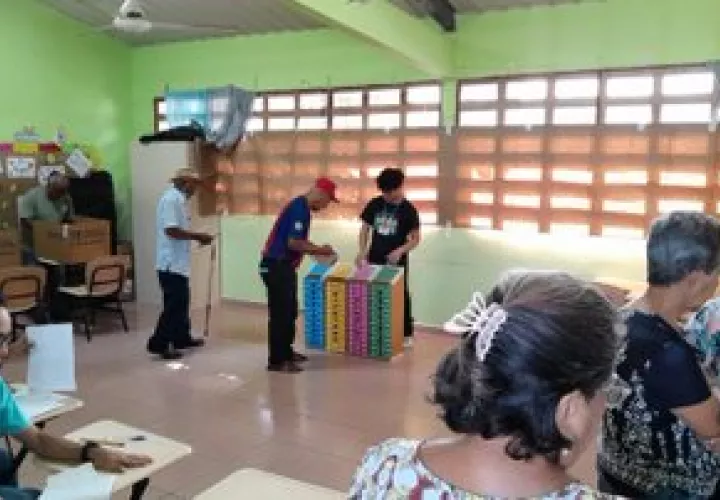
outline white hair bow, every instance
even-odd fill
[[[482,294],[475,292],[466,308],[456,314],[444,324],[445,331],[456,334],[477,333],[476,342],[476,353],[479,360],[484,361],[491,347],[493,339],[498,331],[507,320],[507,312],[499,305],[495,303],[487,306]]]

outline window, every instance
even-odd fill
[[[717,164],[720,147],[710,124],[718,89],[714,76],[705,66],[697,65],[467,80],[458,82],[456,128],[443,128],[443,88],[437,81],[351,88],[286,90],[258,95],[248,125],[250,133],[231,162],[219,169],[218,195],[227,200],[229,213],[277,213],[290,196],[306,188],[317,175],[328,175],[341,181],[341,204],[323,216],[356,218],[364,203],[377,194],[375,178],[384,167],[395,166],[406,171],[406,195],[416,204],[423,223],[521,232],[536,231],[565,235],[600,235],[623,238],[643,237],[650,221],[659,214],[678,209],[720,211]],[[155,101],[155,130],[168,128],[167,107],[161,98]],[[208,109],[221,109],[224,103],[211,102]]]
[[[715,188],[720,179],[711,179],[720,149],[709,128],[713,111],[710,98],[718,91],[714,77],[704,66],[673,67],[589,72],[531,77],[462,81],[458,84],[457,136],[455,146],[457,184],[453,190],[455,224],[473,228],[628,238],[641,238],[654,216],[672,210],[704,210],[708,205],[720,214],[720,200]]]

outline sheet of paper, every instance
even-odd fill
[[[14,396],[20,408],[27,418],[32,421],[37,417],[61,407],[62,403],[65,398],[61,395],[49,393],[38,393],[23,391]]]
[[[8,178],[26,178],[33,179],[37,177],[36,166],[36,162],[35,158],[25,157],[9,157],[7,160],[7,171],[6,173]]]
[[[31,392],[42,393],[76,391],[73,329],[72,324],[54,324],[50,325],[39,325],[26,327],[29,340],[34,344],[29,354],[27,384]]]
[[[85,177],[89,170],[92,165],[91,161],[85,156],[81,150],[75,149],[69,156],[66,160],[66,164],[73,170],[78,177]]]
[[[93,468],[92,464],[84,464],[84,465],[67,469],[48,478],[46,487],[39,500],[110,500],[115,477],[109,474],[99,473]]]

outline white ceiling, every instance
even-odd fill
[[[142,0],[142,4],[150,21],[197,26],[207,26],[228,29],[229,33],[219,33],[204,29],[154,29],[145,34],[128,34],[110,31],[110,33],[132,44],[137,45],[221,36],[259,34],[274,32],[303,30],[323,27],[321,22],[294,9],[288,9],[288,3],[284,0]],[[98,28],[109,25],[118,10],[123,0],[39,0],[44,3],[74,18]]]
[[[304,30],[324,27],[320,20],[304,14],[297,9],[289,9],[287,0],[141,0],[150,21],[197,26],[189,29],[154,29],[144,34],[131,34],[109,31],[114,35],[132,44],[138,45],[221,36],[260,34],[274,32]],[[121,5],[123,0],[39,0],[44,3],[68,15],[97,28],[109,25]],[[601,0],[450,0],[459,13],[525,7],[535,5]],[[429,0],[387,0],[416,15],[424,15],[428,10]],[[203,26],[220,28],[230,31],[219,33],[210,29],[197,28]],[[360,3],[366,0],[335,0],[339,1],[356,1]]]

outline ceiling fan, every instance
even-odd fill
[[[114,16],[110,24],[102,27],[103,30],[116,31],[131,34],[142,34],[157,30],[172,31],[195,31],[210,32],[220,34],[233,34],[237,31],[227,28],[212,26],[205,26],[189,25],[161,22],[154,21],[149,18],[143,5],[140,0],[124,0],[118,11]]]

